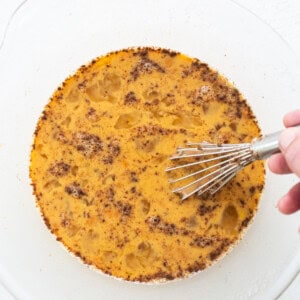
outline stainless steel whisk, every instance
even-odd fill
[[[256,160],[262,160],[267,158],[273,154],[280,151],[278,141],[281,131],[252,140],[252,143],[234,144],[213,144],[205,142],[199,143],[187,143],[185,147],[181,147],[177,148],[177,152],[171,157],[171,160],[176,160],[194,158],[197,160],[195,161],[167,168],[165,172],[169,172],[186,168],[190,168],[195,166],[199,167],[199,170],[169,181],[172,183],[183,182],[191,178],[195,179],[175,189],[174,188],[173,192],[181,194],[183,200],[196,193],[200,195],[206,192],[214,194],[236,175],[237,172],[249,164]]]

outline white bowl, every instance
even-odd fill
[[[55,88],[72,72],[95,57],[111,51],[131,46],[156,46],[174,49],[206,62],[230,79],[245,96],[253,109],[265,134],[282,128],[282,117],[284,113],[296,108],[299,97],[299,74],[294,67],[295,56],[287,44],[269,27],[247,11],[230,1],[155,0],[133,1],[112,0],[108,1],[48,1],[25,2],[15,16],[0,52],[0,79],[1,85],[0,116],[0,180],[1,184],[0,199],[0,279],[18,299],[183,299],[222,299],[273,298],[284,290],[300,268],[299,247],[297,215],[289,217],[282,216],[275,207],[277,199],[297,180],[295,176],[277,176],[267,172],[266,184],[258,214],[244,238],[229,255],[210,268],[190,278],[164,284],[146,285],[120,281],[100,274],[82,263],[64,250],[47,229],[36,207],[28,175],[29,155],[35,125],[42,110]]]

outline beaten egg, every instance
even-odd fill
[[[239,143],[248,142],[261,134],[253,112],[239,91],[224,77],[201,61],[173,51],[157,48],[131,48],[111,53],[93,60],[90,64],[81,67],[56,90],[46,107],[37,124],[31,156],[30,173],[38,206],[47,226],[66,247],[86,263],[92,265],[106,273],[126,280],[146,282],[181,278],[208,267],[227,252],[240,238],[256,212],[264,183],[264,166],[262,162],[255,162],[241,171],[215,195],[193,196],[182,202],[178,194],[172,193],[168,174],[164,171],[170,164],[169,158],[179,146],[188,142]]]

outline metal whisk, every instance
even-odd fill
[[[214,194],[236,175],[237,172],[249,164],[256,160],[266,159],[273,154],[279,151],[278,139],[281,132],[282,131],[267,135],[260,138],[254,139],[251,143],[235,144],[213,144],[205,142],[199,143],[187,143],[186,147],[181,147],[177,148],[177,152],[171,157],[171,160],[185,160],[185,163],[175,166],[167,168],[165,172],[181,171],[181,177],[169,180],[172,184],[179,182],[185,184],[173,190],[173,192],[181,194],[183,200],[196,193],[200,195],[206,192]],[[194,169],[197,168],[194,172],[182,176],[182,172],[185,168],[188,170]],[[190,162],[186,161],[193,158],[196,161]]]

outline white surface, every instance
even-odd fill
[[[0,299],[7,300],[14,300],[14,298],[7,289],[7,288],[2,285],[0,281]]]
[[[300,54],[300,2],[297,0],[275,0],[271,1],[265,0],[237,0],[236,2],[244,6],[263,21],[274,29],[291,47],[299,58]],[[298,275],[287,290],[280,298],[281,300],[300,299],[300,273]],[[298,107],[300,107],[300,100],[298,97]],[[300,86],[299,82],[298,89]]]
[[[46,100],[57,85],[72,71],[95,56],[111,50],[135,44],[154,44],[169,47],[206,60],[230,78],[236,81],[237,85],[249,100],[260,120],[266,117],[266,105],[254,101],[274,101],[272,117],[262,121],[263,131],[280,128],[280,124],[272,120],[279,120],[286,109],[299,106],[299,87],[289,82],[292,72],[285,66],[293,64],[284,56],[288,52],[267,27],[262,25],[246,14],[244,19],[239,19],[235,12],[235,5],[230,12],[226,9],[228,4],[213,5],[207,3],[206,14],[220,14],[220,5],[224,5],[223,13],[229,15],[228,24],[224,24],[224,30],[232,24],[234,33],[239,23],[241,28],[250,28],[243,21],[253,22],[253,32],[247,32],[246,41],[244,35],[239,36],[244,47],[239,45],[230,37],[223,40],[219,33],[219,24],[211,26],[203,14],[203,7],[198,6],[198,13],[192,12],[197,6],[188,1],[187,4],[179,4],[185,11],[181,12],[181,26],[171,19],[178,16],[174,6],[160,5],[168,18],[152,17],[140,18],[140,25],[148,31],[131,31],[131,36],[127,36],[120,16],[119,29],[107,17],[105,21],[111,24],[115,36],[110,37],[110,44],[106,45],[107,37],[99,35],[101,28],[89,28],[90,23],[98,24],[97,13],[79,6],[78,1],[68,2],[48,2],[43,5],[29,0],[15,15],[7,32],[4,46],[0,53],[0,61],[4,70],[19,63],[22,68],[19,74],[14,75],[19,85],[12,84],[10,76],[0,83],[6,89],[11,88],[10,93],[4,90],[4,95],[15,107],[15,111],[8,110],[8,117],[14,118],[15,123],[11,128],[18,138],[14,146],[29,152],[28,141],[35,122]],[[0,200],[5,206],[0,217],[0,234],[6,247],[0,250],[0,263],[4,260],[5,271],[0,269],[0,276],[9,272],[16,275],[10,277],[8,284],[23,287],[36,300],[36,295],[47,292],[46,299],[59,295],[63,299],[76,297],[81,300],[84,295],[96,296],[95,291],[89,290],[93,286],[99,287],[98,296],[103,295],[103,284],[111,288],[116,294],[121,293],[126,299],[132,292],[136,296],[143,292],[145,297],[149,296],[156,299],[168,296],[179,300],[183,295],[190,299],[208,295],[210,299],[217,299],[215,294],[211,294],[206,284],[215,278],[219,284],[219,295],[230,298],[229,289],[240,276],[241,280],[247,279],[247,272],[258,273],[256,278],[250,278],[248,283],[253,288],[246,294],[235,291],[233,297],[247,299],[270,287],[270,282],[274,282],[294,254],[282,246],[278,239],[291,243],[295,250],[298,245],[296,229],[297,217],[286,218],[274,212],[274,205],[277,195],[283,192],[293,179],[289,178],[280,179],[269,175],[269,181],[260,211],[253,225],[243,241],[230,255],[213,268],[190,279],[160,287],[140,287],[125,283],[119,283],[113,280],[99,275],[80,264],[61,249],[41,223],[40,218],[34,208],[28,187],[27,170],[17,149],[7,146],[9,142],[4,126],[0,127],[0,157],[1,175],[17,185],[10,198]],[[270,4],[265,1],[237,1],[248,7],[280,33],[296,52],[300,51],[298,39],[299,33],[299,4],[292,1],[274,1]],[[262,255],[251,262],[252,267],[239,275],[230,273],[237,269],[236,263],[243,261],[254,243],[265,246],[266,256]],[[10,243],[20,248],[18,235],[30,241],[22,247],[23,256],[14,260],[9,257],[15,251],[11,248]],[[300,294],[297,281],[281,299],[298,299]],[[9,2],[10,8],[0,10],[0,33],[11,11],[13,1]],[[74,285],[74,294],[70,294],[62,284],[69,275],[74,273],[74,278],[70,278],[69,283]],[[247,68],[265,82],[258,82],[255,78],[248,80],[241,73]],[[15,216],[27,222],[24,226],[24,231],[20,231],[20,227],[12,226]],[[276,70],[284,80],[280,84],[281,88],[273,86],[263,90],[263,86],[276,84]],[[88,24],[82,20],[74,24],[75,15],[90,16]],[[217,42],[203,32],[203,26],[207,26],[207,31],[221,40]],[[270,44],[277,44],[268,58],[264,56]],[[255,268],[267,268],[271,268],[265,272],[265,278],[259,280],[261,271]],[[9,157],[16,155],[15,164],[9,166]],[[56,277],[47,283],[44,278],[54,273]],[[66,38],[64,34],[76,29],[77,35],[71,34]],[[271,227],[281,223],[274,235]],[[258,44],[247,45],[247,41],[257,40]],[[55,17],[54,12],[55,7],[62,10]],[[108,16],[101,14],[102,6],[98,13],[100,19]],[[56,23],[65,24],[64,28],[58,29]],[[245,58],[252,58],[250,65],[245,63]],[[43,63],[48,56],[51,52],[50,60],[47,64]],[[17,235],[8,238],[5,231]],[[272,56],[276,61],[277,66],[272,66]],[[35,232],[27,232],[27,228],[35,228]],[[266,215],[273,219],[265,223]],[[279,103],[283,106],[280,110],[275,108]],[[247,287],[247,282],[240,282],[241,286]],[[30,257],[30,253],[36,252],[36,257]],[[290,99],[281,103],[288,94]],[[149,5],[149,12],[156,9]],[[222,291],[222,286],[228,286],[227,290]],[[188,28],[189,32],[182,31],[181,28]],[[258,53],[262,56],[261,60],[256,58]],[[57,36],[61,45],[55,43]],[[40,19],[38,12],[45,15]],[[16,61],[6,61],[7,57]],[[195,40],[196,32],[200,38]],[[257,231],[264,230],[266,235]],[[4,172],[5,166],[10,171]],[[261,38],[264,33],[266,41]],[[202,39],[205,35],[207,43]],[[32,258],[36,262],[32,266]],[[228,38],[232,44],[227,44]],[[28,101],[25,106],[22,101]],[[193,36],[187,35],[193,32]]]

